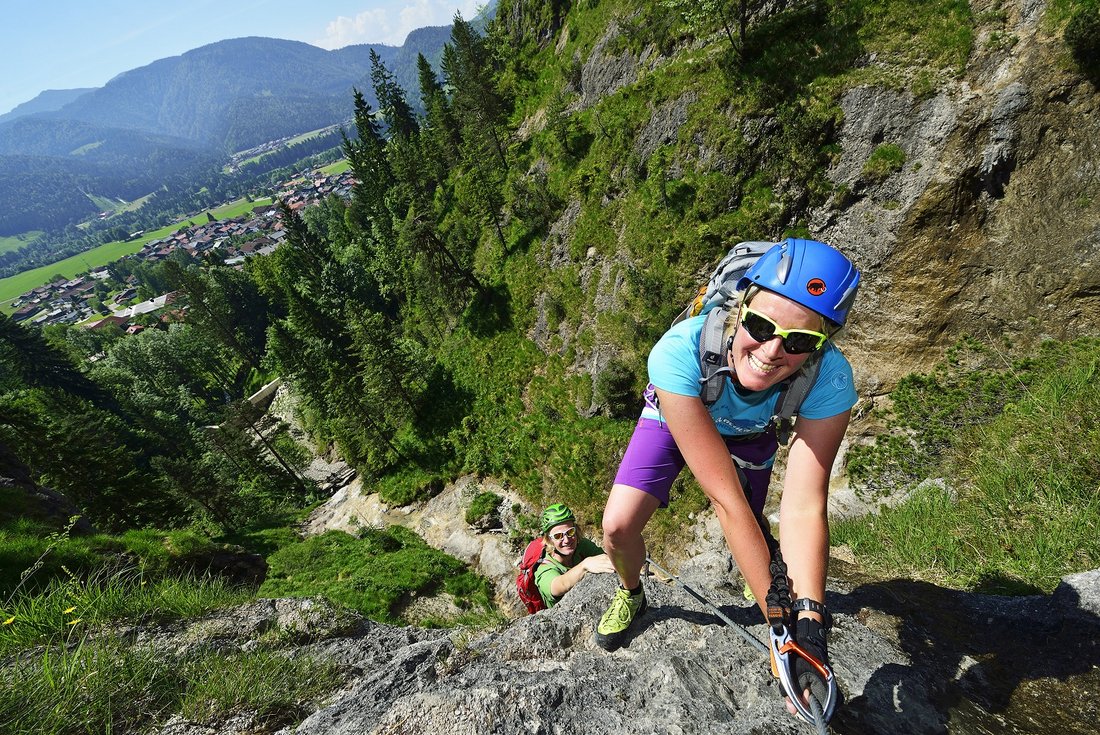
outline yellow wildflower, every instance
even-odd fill
[[[63,611],[62,610],[63,614],[69,614],[73,612],[78,608],[74,606]]]
[[[77,624],[81,622],[83,618],[76,618],[69,622],[68,625],[72,626]]]
[[[13,623],[17,617],[13,616],[4,621],[2,625],[9,625]]]

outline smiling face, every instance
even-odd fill
[[[736,331],[732,348],[729,355],[729,364],[736,374],[738,383],[748,391],[760,391],[772,387],[797,371],[811,354],[789,354],[784,350],[781,339],[777,336],[762,343],[752,339],[744,328],[739,326]],[[758,293],[751,299],[751,309],[764,315],[783,328],[823,331],[823,318],[812,310],[777,294],[765,290]]]
[[[559,557],[568,558],[575,552],[579,538],[576,525],[572,521],[559,524],[550,529],[547,535],[548,542],[554,553]]]

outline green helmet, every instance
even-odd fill
[[[556,503],[546,508],[543,512],[540,519],[541,533],[544,535],[549,532],[552,528],[560,524],[571,521],[575,522],[576,518],[572,510],[564,504]]]

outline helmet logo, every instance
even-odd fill
[[[819,296],[825,293],[826,289],[826,284],[821,278],[813,278],[807,283],[806,288],[809,293],[814,296]]]

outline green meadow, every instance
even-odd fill
[[[0,280],[0,310],[10,314],[15,310],[10,303],[21,294],[51,281],[52,277],[59,274],[70,279],[81,273],[101,267],[130,254],[136,253],[147,243],[170,234],[189,222],[199,224],[206,221],[206,211],[185,220],[151,231],[132,241],[115,241],[51,264],[23,272]],[[262,198],[251,202],[241,199],[211,210],[211,214],[217,219],[228,219],[271,203],[271,198]],[[17,238],[4,238],[0,243],[6,243]]]
[[[217,219],[230,219],[251,211],[257,207],[272,204],[272,198],[261,198],[250,201],[242,198],[217,208],[210,210],[211,214]],[[197,217],[203,217],[206,213],[202,213]]]
[[[38,236],[42,234],[41,231],[31,231],[12,236],[4,236],[0,237],[0,254],[17,250],[33,242]]]
[[[330,175],[342,173],[350,169],[350,162],[345,158],[318,169],[323,175]]]

